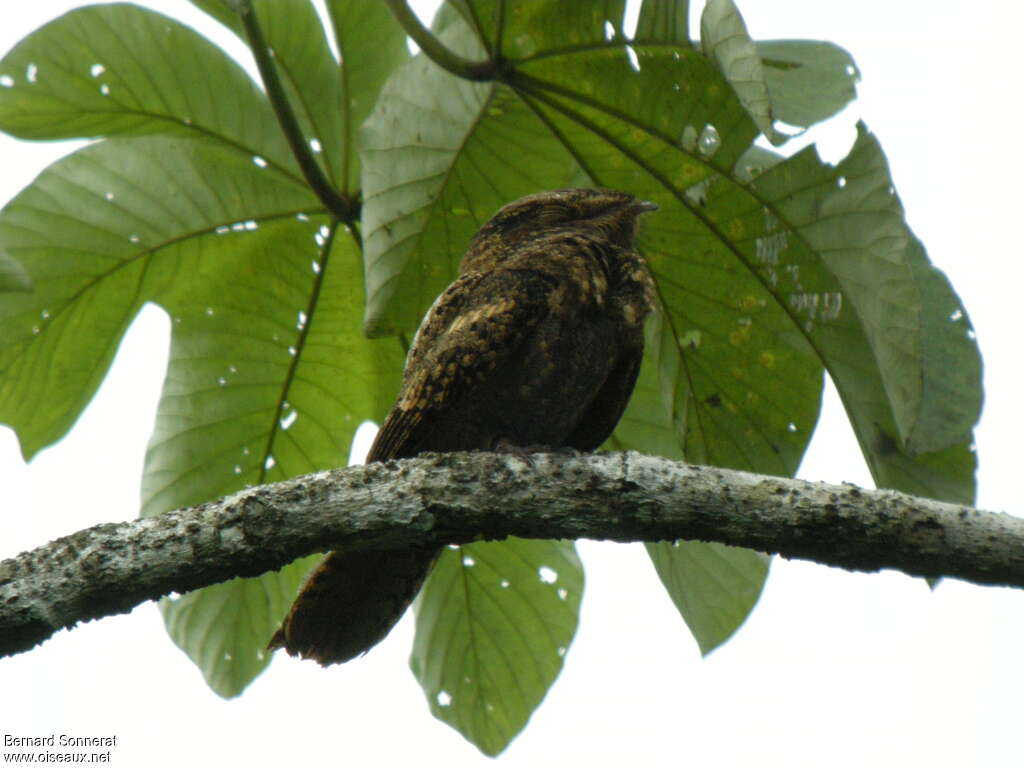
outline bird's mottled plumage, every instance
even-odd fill
[[[648,269],[632,243],[638,215],[655,207],[622,192],[602,189],[566,189],[532,195],[506,205],[475,234],[461,263],[460,275],[440,296],[425,316],[408,354],[401,390],[369,453],[368,462],[407,457],[430,451],[576,448],[584,452],[598,448],[611,434],[631,395],[643,354],[643,323],[653,304],[653,285]],[[310,578],[270,645],[327,664],[347,661],[382,640],[408,607],[439,553],[433,549],[330,554]]]

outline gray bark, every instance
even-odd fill
[[[77,622],[129,611],[137,604],[174,592],[184,592],[238,576],[255,576],[317,551],[457,543],[506,537],[607,539],[621,542],[687,539],[714,541],[860,571],[894,568],[911,575],[960,578],[980,584],[1024,586],[1024,519],[887,491],[815,483],[684,464],[634,453],[575,456],[548,454],[528,456],[476,453],[435,455],[318,473],[271,485],[249,488],[220,500],[142,520],[91,527],[0,563],[0,656],[24,651]]]

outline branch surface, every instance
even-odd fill
[[[685,539],[715,541],[863,572],[894,568],[914,576],[953,577],[988,585],[1024,586],[1024,519],[906,495],[690,465],[634,453],[606,453],[581,456],[539,454],[529,457],[484,453],[452,453],[332,470],[247,489],[216,501],[143,520],[97,525],[0,563],[0,656],[21,652],[80,622],[129,611],[137,604],[174,592],[180,593],[239,576],[255,576],[313,552],[447,544],[508,537],[611,540],[623,542]]]

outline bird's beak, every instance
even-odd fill
[[[637,200],[632,203],[631,208],[637,215],[658,210],[658,205],[649,201]]]

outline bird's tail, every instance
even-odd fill
[[[312,573],[293,604],[281,627],[270,641],[268,649],[284,648],[290,655],[313,659],[324,666],[347,661],[367,651],[383,639],[402,616],[415,597],[440,551],[432,549],[330,553]]]

